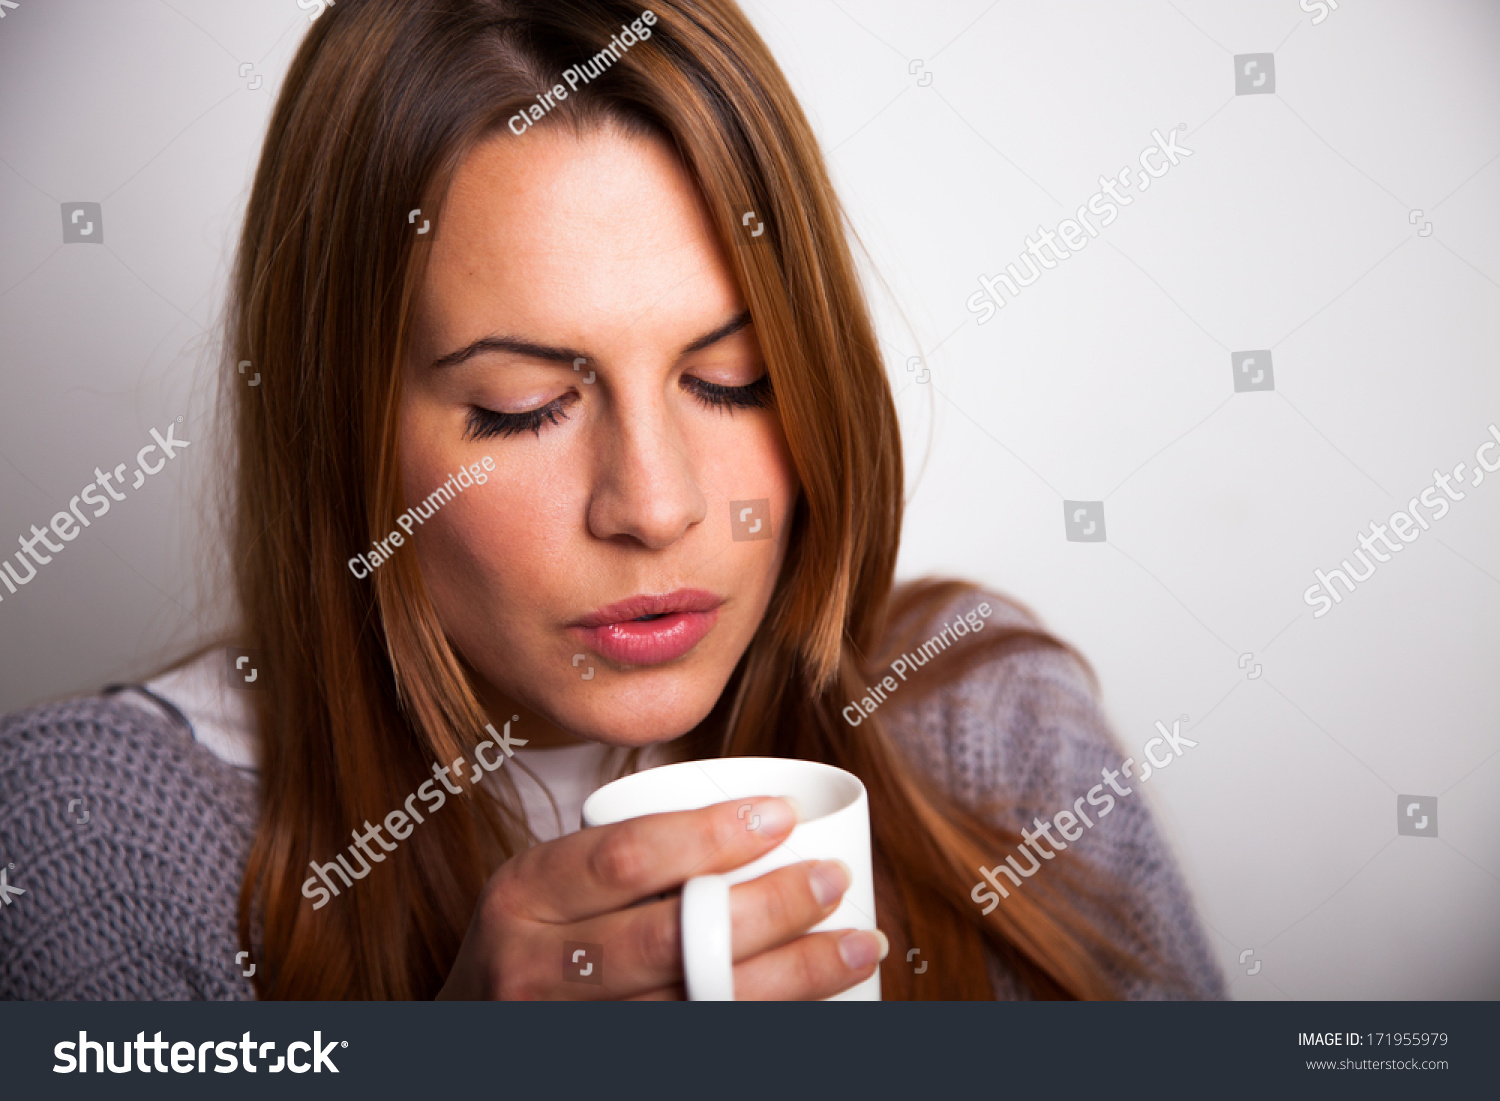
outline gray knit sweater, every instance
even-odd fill
[[[255,772],[229,765],[196,740],[190,724],[172,708],[157,715],[111,696],[41,705],[9,715],[0,724],[0,866],[19,893],[0,906],[0,999],[250,999],[254,992],[237,961],[236,909],[242,869],[257,815]],[[969,805],[1002,805],[1000,823],[1018,830],[1069,806],[1123,761],[1077,662],[1061,652],[1036,651],[1000,657],[907,709],[895,693],[880,715],[907,748],[914,764],[941,787]],[[1177,870],[1138,789],[1073,844],[1074,854],[1130,889],[1130,913],[1198,998],[1224,998],[1223,980]],[[989,976],[999,999],[1026,996],[1012,970],[992,955]],[[1136,981],[1128,994],[1143,999],[1181,996],[1177,991]],[[991,596],[990,625],[1019,620],[1021,613]],[[976,606],[980,598],[966,598],[939,621]]]

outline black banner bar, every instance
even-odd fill
[[[1246,1002],[1109,1005],[1066,1003],[774,1004],[60,1003],[0,1005],[0,1078],[6,1098],[346,1097],[517,1096],[618,1098],[639,1090],[717,1098],[992,1097],[1021,1088],[1045,1091],[1045,1096],[1242,1098],[1383,1097],[1465,1098],[1495,1095],[1493,1054],[1500,1010],[1496,1003]],[[88,1066],[79,1070],[80,1040]]]

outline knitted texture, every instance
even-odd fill
[[[254,777],[222,762],[164,713],[160,719],[119,699],[83,698],[17,712],[0,723],[0,867],[13,861],[9,882],[27,892],[0,909],[0,997],[11,999],[246,999],[255,996],[236,961],[236,900],[256,816]],[[1066,653],[1048,650],[1009,654],[973,669],[959,681],[906,706],[898,690],[881,710],[881,719],[932,782],[971,806],[999,806],[992,820],[1017,831],[1070,806],[1123,760],[1078,663]],[[1071,845],[1072,854],[1129,890],[1129,917],[1189,984],[1186,991],[1157,983],[1123,979],[1129,998],[1223,998],[1225,986],[1175,865],[1138,787]],[[994,610],[985,628],[1030,621],[1000,597],[966,596],[938,617],[939,624],[987,599]],[[1027,997],[1010,967],[991,952],[988,970],[997,998]]]
[[[91,697],[39,706],[7,717],[0,725],[0,867],[10,864],[8,883],[25,891],[0,908],[0,999],[61,999],[246,1000],[255,996],[237,961],[236,898],[255,819],[254,778],[222,762],[165,715],[159,718],[118,699]]]
[[[881,712],[886,726],[906,750],[913,764],[938,786],[967,806],[999,808],[986,817],[1001,828],[1035,830],[1035,817],[1046,822],[1103,781],[1102,768],[1119,769],[1127,754],[1118,747],[1081,666],[1067,651],[1050,648],[1013,653],[978,666],[956,682],[903,707],[899,689]],[[1093,817],[1094,825],[1068,846],[1071,855],[1128,891],[1126,914],[1187,988],[1111,973],[1132,1000],[1179,998],[1220,999],[1226,997],[1223,977],[1208,946],[1192,902],[1169,849],[1156,828],[1141,785],[1121,775],[1118,781],[1132,793],[1118,797],[1107,817]],[[964,595],[933,619],[938,628],[987,601],[992,609],[984,632],[1008,626],[1040,626],[1033,618],[994,593]],[[998,999],[1024,999],[1029,996],[1008,966],[991,952],[988,971]],[[1018,887],[996,873],[1013,897],[1052,871],[1046,862]],[[1118,933],[1102,913],[1084,909],[1107,932]],[[996,851],[986,865],[993,868],[1016,850]]]

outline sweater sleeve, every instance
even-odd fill
[[[246,852],[255,822],[255,786],[251,777],[219,760],[170,717],[112,698],[89,697],[44,705],[12,714],[0,722],[0,866],[14,891],[0,907],[0,998],[86,1000],[246,1000],[255,996],[237,961],[236,905]]]
[[[1118,782],[1132,794],[1117,796],[1106,817],[1085,800],[1089,790],[1103,783],[1102,769],[1119,769],[1124,758],[1096,701],[1083,668],[1068,652],[1050,648],[1009,653],[975,667],[965,677],[891,716],[890,727],[931,780],[967,806],[988,809],[990,820],[1007,829],[1036,831],[1035,818],[1046,822],[1081,799],[1092,826],[1080,822],[1081,836],[1066,844],[1074,856],[1124,890],[1130,920],[1187,986],[1120,977],[1127,998],[1145,1000],[1174,998],[1223,999],[1225,984],[1170,848],[1158,831],[1139,784],[1121,775]],[[949,607],[939,621],[948,621],[986,600],[996,609],[989,626],[1036,626],[1035,620],[1000,596],[976,593]],[[989,969],[998,997],[1026,997],[1014,975],[993,955]],[[994,853],[989,865],[1003,863],[1010,851]],[[1088,915],[1115,933],[1099,913]],[[1011,891],[1025,890],[1026,879],[1017,887],[1002,879]],[[1045,863],[1033,874],[1046,875]]]

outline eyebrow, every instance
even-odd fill
[[[570,365],[580,358],[588,358],[576,349],[566,347],[546,345],[502,335],[490,335],[478,339],[461,349],[446,354],[433,361],[432,368],[437,369],[455,366],[475,356],[489,352],[504,352],[527,358]],[[748,308],[717,328],[693,340],[677,353],[679,358],[707,348],[745,328],[753,322]]]

